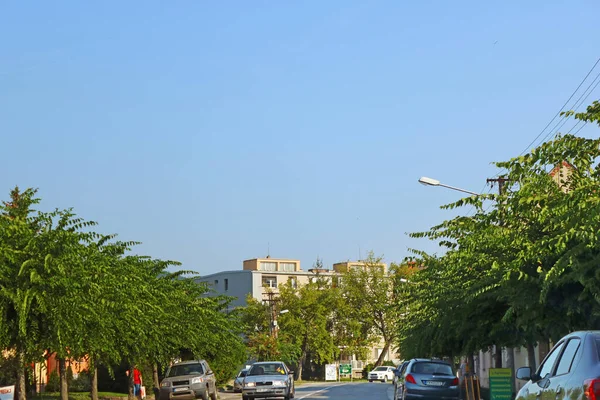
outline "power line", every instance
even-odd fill
[[[589,96],[596,88],[600,82],[599,77],[600,79],[600,73],[598,73],[592,82],[588,86],[585,91],[584,91],[570,108],[575,111],[579,110],[578,109]],[[555,135],[559,132],[557,131],[564,126],[568,119],[569,118],[562,118],[562,124],[555,130],[556,126],[542,139],[542,143],[546,141],[552,134]]]
[[[598,59],[571,95],[559,110],[554,116],[542,130],[534,139],[519,155],[520,156],[527,152],[532,145],[539,139],[546,130],[560,114],[564,109],[577,92],[593,71],[600,62],[600,57]]]

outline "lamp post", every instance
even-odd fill
[[[278,331],[277,316],[289,312],[289,310],[287,309],[282,310],[277,313],[273,307],[272,318],[272,334],[274,338],[278,338]]]
[[[452,186],[441,183],[440,181],[432,178],[426,177],[421,177],[418,181],[422,184],[428,186],[438,186],[462,192],[476,196],[479,196],[480,194],[470,191]]]

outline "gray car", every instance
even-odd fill
[[[190,400],[197,399],[208,400],[209,396],[213,400],[217,400],[217,393],[216,380],[213,372],[205,360],[198,360],[196,361],[186,361],[174,364],[168,368],[165,377],[160,385],[160,400]]]
[[[564,400],[600,400],[600,331],[587,331],[585,332],[574,332],[560,339],[535,372],[528,367],[518,368],[516,378],[528,381],[517,394],[517,400],[541,399]]]
[[[447,362],[435,359],[414,359],[409,361],[403,373],[398,379],[397,394],[398,398],[405,400],[427,400],[431,399],[442,400],[458,400],[460,396],[459,380],[455,375],[451,365]]]
[[[233,387],[235,393],[241,393],[243,388],[243,382],[246,375],[248,371],[248,369],[244,369],[240,370],[236,377],[234,381]]]
[[[277,361],[271,362],[259,362],[252,365],[248,371],[243,383],[242,399],[247,400],[257,398],[269,398],[278,397],[288,400],[294,397],[295,393],[295,388],[293,376],[293,372],[288,369],[284,362]]]

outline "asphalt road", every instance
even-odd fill
[[[295,400],[363,400],[367,399],[380,400],[392,400],[393,394],[393,384],[359,382],[361,383],[339,383],[333,382],[331,383],[308,383],[300,385],[296,388],[296,393]],[[220,400],[241,400],[241,394],[226,393],[220,392]]]

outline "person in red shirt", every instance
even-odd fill
[[[138,368],[137,370],[137,365],[133,365],[133,392],[134,396],[140,399],[142,398],[141,388],[143,384],[143,381],[141,372]],[[127,371],[127,375],[129,376],[129,371]]]

